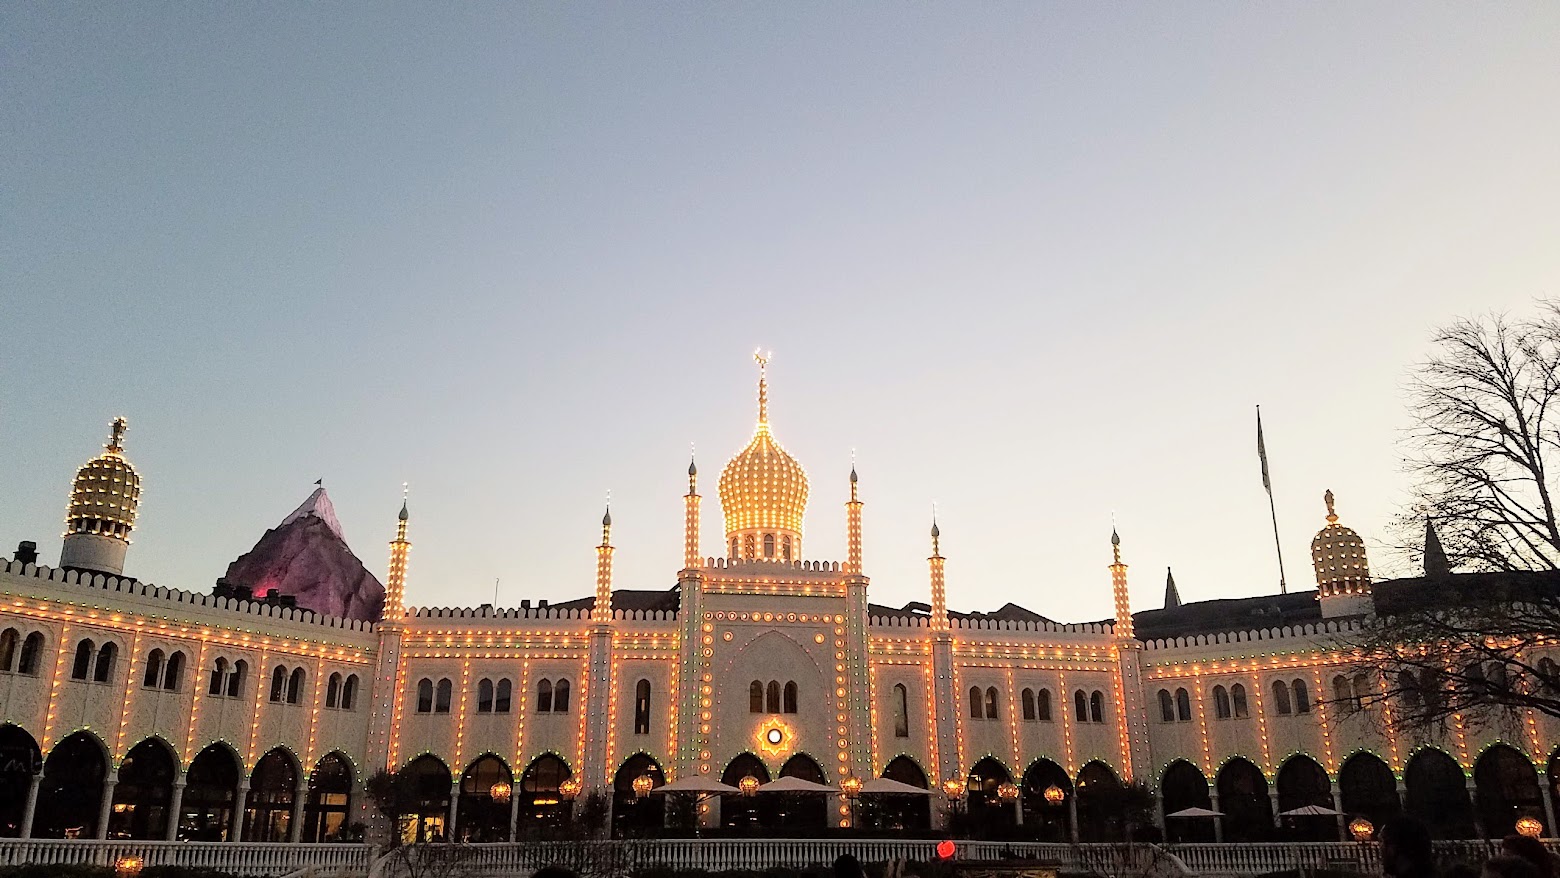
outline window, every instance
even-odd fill
[[[1541,689],[1545,694],[1553,696],[1560,688],[1560,668],[1552,658],[1544,657],[1537,662],[1536,669]]]
[[[1080,723],[1084,723],[1088,722],[1088,707],[1087,694],[1081,689],[1075,691],[1074,700],[1075,716],[1075,720]]]
[[[750,712],[755,714],[764,712],[764,694],[763,685],[759,680],[755,680],[750,683],[749,692],[749,706]]]
[[[766,712],[773,714],[781,712],[780,691],[779,685],[777,681],[771,681],[767,684],[766,691]]]
[[[570,684],[568,680],[560,678],[554,683],[554,701],[553,708],[555,713],[567,713],[569,709]]]
[[[979,687],[972,687],[969,692],[970,710],[970,715],[972,719],[983,719],[983,701],[982,692]]]
[[[85,681],[89,676],[92,657],[95,649],[95,644],[89,638],[79,642],[76,651],[72,668],[71,679]]]
[[[756,544],[754,535],[748,533],[744,538],[744,551],[743,555],[745,559],[754,559],[756,555]]]
[[[1170,723],[1176,720],[1175,710],[1173,698],[1167,689],[1159,689],[1158,696],[1161,718],[1161,722]]]
[[[1104,720],[1104,696],[1102,691],[1096,690],[1091,694],[1090,701],[1090,721],[1096,723],[1102,723]]]
[[[730,538],[729,557],[734,558],[738,557],[738,538],[734,536]]]
[[[1034,721],[1036,718],[1034,696],[1033,690],[1028,688],[1021,689],[1021,704],[1022,718],[1026,721]]]
[[[340,696],[340,690],[342,679],[340,673],[333,673],[328,677],[325,705],[328,708],[336,708],[338,704]]]
[[[493,712],[494,687],[491,679],[484,678],[479,681],[477,689],[477,701],[476,712],[480,714]]]
[[[434,706],[434,712],[440,714],[450,714],[452,695],[452,681],[448,678],[442,678],[437,682]]]
[[[786,561],[792,560],[792,541],[790,535],[782,536],[782,559]]]
[[[1215,708],[1215,714],[1217,719],[1229,719],[1231,716],[1231,705],[1229,695],[1226,689],[1221,685],[1216,685],[1212,691],[1212,696]]]
[[[1306,714],[1310,712],[1310,703],[1307,685],[1304,680],[1298,678],[1293,681],[1292,688],[1294,703],[1295,714]]]
[[[17,667],[17,673],[28,675],[37,675],[39,662],[44,643],[44,634],[35,631],[27,636],[23,642]]]
[[[117,645],[111,641],[106,641],[100,647],[97,655],[93,678],[95,682],[106,683],[111,681],[115,662],[117,657]],[[168,674],[176,675],[178,671],[175,667],[172,659],[170,659]],[[180,661],[178,668],[182,668],[183,653],[177,652],[172,656]],[[175,686],[166,686],[171,690]]]
[[[784,712],[790,714],[794,714],[798,712],[798,689],[797,684],[793,681],[785,683],[784,692]]]
[[[1290,715],[1292,711],[1289,689],[1286,683],[1280,679],[1272,682],[1272,694],[1276,713],[1280,715]]]
[[[163,672],[164,660],[164,652],[160,649],[153,649],[148,653],[143,680],[143,688],[157,688],[160,684]]]
[[[10,672],[20,641],[20,632],[14,628],[6,628],[0,635],[0,672]]]
[[[1398,675],[1398,685],[1400,692],[1400,698],[1406,707],[1414,711],[1423,705],[1419,681],[1411,671],[1405,670]]]
[[[292,704],[298,704],[300,698],[305,679],[305,673],[303,667],[298,667],[293,670],[289,678],[287,689],[287,703]]]
[[[1191,710],[1189,692],[1184,688],[1177,688],[1175,695],[1177,720],[1182,722],[1191,720]]]
[[[903,684],[896,684],[891,691],[894,727],[894,735],[898,738],[909,738],[907,691],[907,687]]]
[[[1247,695],[1246,690],[1243,684],[1237,683],[1232,685],[1230,692],[1233,714],[1235,718],[1247,718],[1249,715]]]
[[[773,558],[775,554],[776,546],[775,534],[771,533],[765,533],[763,537],[764,556],[767,558]]]
[[[1051,694],[1048,689],[1043,688],[1037,691],[1037,714],[1039,721],[1052,722],[1052,715]]]
[[[1498,694],[1508,693],[1509,688],[1507,668],[1504,662],[1496,661],[1489,664],[1486,671],[1486,675],[1491,691]]]
[[[543,678],[538,684],[537,691],[537,700],[536,713],[550,713],[552,710],[553,696],[553,687],[551,681]]]
[[[433,704],[433,681],[428,678],[421,678],[417,685],[417,701],[416,712],[420,714],[431,713]]]
[[[215,661],[210,674],[210,680],[207,694],[213,696],[220,696],[224,690],[227,672],[227,660],[219,656]]]
[[[1372,692],[1372,686],[1368,678],[1365,674],[1361,673],[1356,675],[1353,680],[1353,696],[1355,709],[1362,709],[1366,706],[1365,701],[1366,697]]]
[[[341,709],[350,711],[355,708],[356,695],[359,683],[357,675],[353,674],[347,676],[342,689],[340,704]]]
[[[241,659],[234,662],[232,670],[229,675],[227,686],[227,697],[237,698],[241,696],[243,687],[247,673],[248,664],[245,660]]]
[[[634,734],[648,734],[650,725],[651,693],[651,684],[647,679],[642,679],[637,682],[635,692],[634,723]]]
[[[285,694],[286,680],[286,668],[278,664],[273,670],[269,695],[269,701],[273,703],[278,703],[282,702]]]
[[[988,687],[985,693],[985,718],[989,720],[995,720],[999,718],[998,713],[998,697],[997,690],[993,687]]]

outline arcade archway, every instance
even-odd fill
[[[1269,840],[1273,832],[1273,819],[1266,778],[1254,764],[1242,758],[1235,758],[1228,761],[1220,771],[1217,780],[1220,810],[1224,813],[1225,842],[1252,842]]]
[[[661,766],[650,756],[639,752],[625,760],[616,773],[613,782],[612,833],[617,838],[651,837],[658,834],[665,820],[666,796],[650,794],[640,797],[634,788],[634,782],[641,777],[649,777],[650,790],[665,785],[665,778]]]
[[[56,743],[45,762],[32,833],[34,838],[96,838],[107,769],[106,751],[100,741],[88,732],[77,732]]]
[[[161,739],[149,738],[139,743],[128,752],[118,768],[118,782],[114,788],[108,832],[110,839],[158,840],[165,838],[170,817],[169,812],[176,766],[172,750]]]

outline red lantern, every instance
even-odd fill
[[[956,853],[956,847],[955,842],[949,839],[944,839],[937,844],[935,850],[936,855],[939,860],[949,860],[953,859]]]

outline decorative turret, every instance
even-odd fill
[[[701,498],[697,491],[697,467],[691,455],[687,472],[689,488],[685,500],[685,549],[684,570],[701,566],[700,541],[701,518],[700,513]]]
[[[397,619],[405,615],[405,590],[408,556],[412,545],[407,539],[409,517],[407,489],[403,483],[403,505],[397,517],[397,536],[390,544],[390,557],[387,575],[385,600],[382,618],[386,620]]]
[[[806,475],[800,464],[779,445],[770,432],[767,405],[767,355],[754,354],[760,368],[758,420],[752,440],[726,466],[718,483],[726,527],[728,556],[732,558],[794,560],[801,558],[802,522],[809,490]]]
[[[1433,520],[1427,516],[1423,561],[1424,575],[1428,578],[1442,578],[1450,575],[1451,571],[1450,564],[1442,544],[1434,527]]]
[[[1114,633],[1118,638],[1130,639],[1134,636],[1133,623],[1128,590],[1127,567],[1121,560],[1120,537],[1113,526],[1111,538],[1113,562],[1109,567],[1112,580],[1115,613],[1114,622]]]
[[[934,630],[945,631],[949,629],[949,623],[945,591],[945,577],[944,570],[945,560],[940,554],[940,531],[934,510],[930,534],[932,542],[932,554],[929,558],[930,584],[932,603],[932,626]]]
[[[610,540],[611,521],[609,504],[602,519],[602,539],[597,548],[597,573],[595,599],[592,614],[592,622],[604,624],[611,622],[612,572],[612,555],[614,550]]]
[[[112,421],[110,437],[103,453],[84,464],[75,475],[69,503],[60,562],[60,567],[119,575],[123,572],[124,560],[136,518],[141,490],[140,478],[123,454],[123,437],[128,423],[122,416]]]
[[[1179,608],[1182,604],[1182,600],[1175,582],[1171,568],[1167,566],[1167,574],[1164,601],[1164,609],[1168,609]]]
[[[1364,541],[1355,531],[1338,523],[1333,492],[1329,489],[1324,496],[1327,512],[1327,524],[1313,539],[1311,549],[1318,587],[1318,596],[1324,618],[1363,615],[1373,611],[1371,585]]]
[[[850,499],[847,503],[847,553],[846,572],[858,575],[863,572],[862,553],[861,513],[863,505],[858,496],[858,476],[853,463],[849,476]]]

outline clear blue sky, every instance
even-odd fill
[[[203,590],[324,477],[355,550],[381,576],[404,480],[412,484],[411,602],[438,605],[503,601],[588,595],[603,495],[612,489],[619,588],[667,588],[679,567],[687,445],[696,442],[704,477],[706,554],[721,549],[715,478],[753,426],[754,347],[771,348],[774,430],[811,474],[807,555],[840,559],[851,448],[858,450],[873,601],[925,600],[930,504],[939,503],[952,606],[977,610],[1012,600],[1065,621],[1109,615],[1108,534],[1116,513],[1138,607],[1158,607],[1168,564],[1188,601],[1276,590],[1272,538],[1254,450],[1253,405],[1263,403],[1290,582],[1310,584],[1308,544],[1332,487],[1344,520],[1377,546],[1409,483],[1401,468],[1402,382],[1435,325],[1560,292],[1560,3],[1168,4],[126,4],[37,2],[0,7],[0,370],[0,546],[31,538],[55,561],[69,481],[121,413],[146,496],[127,572],[162,585]]]

